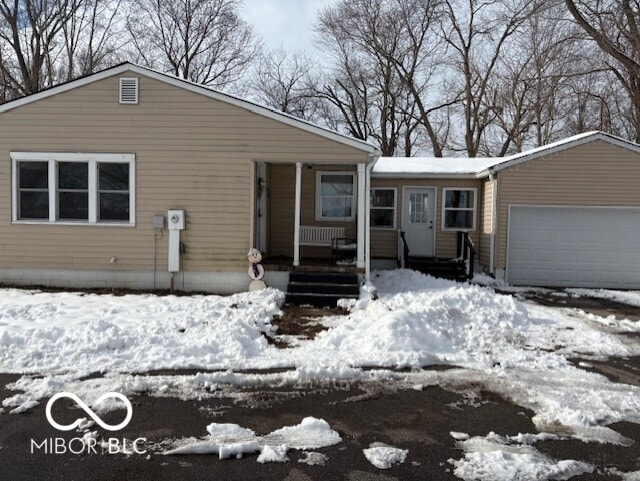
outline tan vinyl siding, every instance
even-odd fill
[[[481,181],[473,179],[407,179],[371,178],[371,188],[382,187],[395,187],[397,190],[396,223],[398,230],[402,225],[403,187],[436,187],[436,218],[434,224],[436,232],[435,257],[451,258],[456,256],[456,247],[457,243],[455,231],[442,231],[442,188],[476,188],[479,197],[480,193]],[[397,231],[391,231],[383,229],[371,229],[371,258],[387,258],[396,259],[398,255],[398,236]],[[479,241],[479,216],[476,220],[476,230],[469,232],[473,241],[478,247]],[[478,198],[476,199],[477,207],[476,215],[481,216],[481,206]]]
[[[494,186],[493,182],[488,179],[482,180],[482,185],[480,197],[481,210],[481,214],[479,217],[479,231],[480,245],[477,246],[479,254],[479,263],[485,266],[489,266],[490,262],[490,249],[492,226],[492,221],[493,211],[492,206]]]
[[[272,235],[268,255],[293,257],[295,190],[295,165],[272,164],[269,188],[270,197],[269,220]],[[341,222],[315,221],[316,186],[316,171],[339,171],[356,172],[355,165],[342,164],[322,165],[303,165],[301,183],[301,225],[313,225],[331,227],[345,227],[345,233],[346,237],[355,239],[357,227],[355,221]],[[329,257],[332,251],[327,247],[301,246],[301,257]]]
[[[630,151],[603,141],[596,141],[572,148],[511,167],[498,174],[499,190],[498,208],[497,267],[505,269],[508,223],[508,205],[515,204],[609,206],[640,206],[640,155]]]
[[[318,163],[337,162],[366,162],[367,154],[350,147],[242,109],[144,76],[140,77],[140,105],[119,105],[117,75],[0,114],[0,198],[5,199],[5,208],[0,211],[0,266],[128,270],[151,270],[153,263],[153,240],[152,215],[166,215],[167,209],[186,209],[188,226],[181,235],[186,248],[183,267],[189,271],[235,271],[246,268],[246,253],[251,246],[252,161],[298,161]],[[42,152],[134,153],[136,157],[136,227],[41,225],[11,224],[11,151]],[[167,231],[157,246],[158,270],[167,270]],[[126,72],[120,76],[132,76]]]

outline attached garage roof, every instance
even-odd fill
[[[379,153],[378,149],[372,144],[340,133],[282,112],[275,109],[245,100],[190,81],[131,63],[126,62],[121,64],[87,76],[79,78],[22,98],[0,104],[0,114],[27,104],[95,82],[100,80],[127,72],[143,75],[168,84],[203,95],[207,97],[239,107],[257,114],[300,129],[374,155]]]
[[[566,139],[506,157],[478,158],[453,157],[449,158],[439,157],[380,157],[372,172],[374,177],[450,177],[479,178],[488,176],[491,172],[497,172],[518,164],[564,150],[595,141],[600,140],[640,154],[640,145],[606,133],[597,131],[593,131],[576,135]]]

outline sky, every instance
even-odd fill
[[[312,29],[318,10],[332,3],[332,0],[244,0],[241,12],[245,19],[254,26],[268,48],[277,48],[281,46],[289,50],[295,50],[302,49],[311,54],[315,53],[313,48]]]

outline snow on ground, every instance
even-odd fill
[[[466,452],[462,460],[448,460],[455,467],[454,474],[459,477],[469,481],[490,479],[494,481],[531,480],[544,480],[551,479],[564,480],[585,473],[593,473],[593,466],[586,463],[573,460],[556,461],[541,453],[527,443],[490,433],[485,437],[476,437],[456,443]]]
[[[218,454],[220,459],[235,457],[240,459],[243,454],[261,452],[256,461],[260,463],[275,462],[285,462],[289,460],[286,454],[289,449],[304,450],[316,449],[334,445],[342,442],[340,435],[330,427],[326,421],[308,416],[299,425],[283,427],[264,436],[257,436],[255,432],[235,424],[213,423],[206,427],[209,435],[204,441],[191,439],[176,441],[178,446],[165,452],[164,455],[197,454]]]
[[[613,383],[603,376],[580,369],[569,362],[568,357],[599,358],[640,354],[640,343],[617,335],[629,331],[637,324],[588,315],[575,310],[546,307],[496,293],[491,288],[436,279],[408,270],[382,271],[372,278],[379,299],[359,299],[348,315],[327,318],[326,328],[312,340],[300,340],[292,349],[277,349],[268,343],[264,334],[273,332],[271,321],[283,300],[283,293],[274,289],[231,296],[162,297],[151,295],[104,296],[75,293],[48,293],[10,289],[0,290],[0,372],[26,374],[9,388],[20,392],[2,401],[4,411],[22,412],[60,391],[72,391],[90,405],[103,392],[115,391],[130,395],[139,394],[201,399],[226,389],[225,395],[242,396],[242,387],[342,380],[386,379],[412,387],[439,384],[456,389],[477,382],[536,413],[533,420],[539,430],[590,441],[625,444],[629,441],[606,426],[621,420],[640,422],[640,388]],[[560,476],[586,467],[546,459],[530,447],[492,442],[492,449],[467,450],[463,459],[456,461],[456,472],[465,473],[465,467],[482,470],[483,463],[497,462],[494,457],[528,464],[539,475]],[[314,445],[290,432],[270,434],[269,449],[261,453],[263,461],[285,460],[285,448],[312,449]],[[208,449],[231,456],[255,448],[255,435],[246,433],[249,442],[223,450],[210,439],[196,442],[190,449]],[[210,371],[180,376],[143,374],[151,370],[189,368]],[[421,366],[446,363],[460,368],[446,371],[420,371]],[[392,372],[397,367],[412,367],[414,372]],[[283,368],[281,372],[259,373],[270,368]],[[86,375],[97,372],[105,375],[86,379]]]
[[[372,443],[369,448],[363,450],[363,453],[368,461],[373,465],[379,469],[389,469],[395,465],[404,463],[408,455],[409,451],[398,448],[381,443]]]

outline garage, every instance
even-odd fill
[[[512,285],[550,286],[557,287],[588,287],[630,289],[640,288],[640,207],[566,207],[531,205],[510,205],[508,219],[507,282]]]

